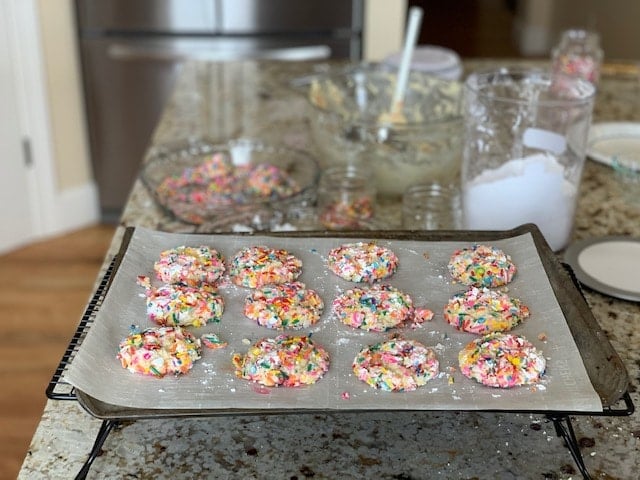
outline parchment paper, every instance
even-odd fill
[[[600,399],[591,384],[581,358],[549,282],[530,234],[484,243],[500,247],[512,257],[519,270],[509,288],[509,294],[520,299],[530,308],[531,316],[512,331],[523,335],[542,351],[547,359],[547,370],[541,385],[501,389],[486,387],[466,378],[458,371],[458,351],[477,336],[459,332],[445,322],[442,314],[444,305],[453,294],[464,291],[465,287],[452,281],[446,266],[453,249],[470,246],[470,242],[386,240],[378,239],[378,243],[389,247],[399,256],[399,271],[387,281],[411,295],[416,306],[424,306],[436,312],[434,319],[413,330],[409,326],[383,333],[369,333],[345,326],[332,317],[331,303],[337,294],[356,285],[338,278],[326,268],[326,256],[330,249],[343,243],[368,239],[328,238],[280,238],[261,236],[173,234],[137,228],[95,320],[63,378],[85,393],[104,402],[124,407],[147,409],[217,409],[436,410],[534,410],[603,411]],[[311,334],[313,340],[327,349],[331,358],[330,371],[314,385],[297,388],[268,388],[235,377],[231,357],[234,352],[244,353],[256,340],[282,333],[259,326],[242,315],[242,307],[249,290],[226,283],[219,289],[225,300],[225,312],[220,323],[213,323],[201,328],[190,328],[197,337],[206,332],[215,332],[230,345],[217,351],[203,348],[203,357],[187,375],[159,379],[131,373],[122,368],[116,357],[118,344],[128,334],[131,324],[144,328],[154,326],[146,315],[144,292],[135,282],[138,275],[153,277],[153,264],[163,250],[183,245],[204,245],[214,247],[228,260],[243,246],[262,245],[286,249],[303,260],[303,273],[299,280],[319,292],[325,303],[325,310],[318,324],[305,331],[287,330],[283,333]],[[351,369],[352,361],[362,347],[387,339],[394,332],[434,348],[440,361],[440,375],[414,392],[378,392],[356,378]],[[547,340],[538,339],[543,333]]]

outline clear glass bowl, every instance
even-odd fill
[[[446,185],[459,183],[463,127],[461,107],[461,83],[454,81],[444,80],[423,72],[411,71],[406,94],[400,115],[389,116],[396,80],[396,71],[388,66],[376,64],[362,64],[315,75],[308,81],[307,98],[311,107],[311,131],[318,153],[318,159],[322,166],[349,163],[360,163],[373,170],[378,196],[399,198],[410,185],[433,182]]]
[[[318,163],[312,155],[304,151],[284,146],[270,145],[258,140],[248,139],[237,139],[221,146],[201,141],[186,142],[181,144],[160,146],[151,151],[141,172],[141,179],[155,199],[170,215],[186,223],[200,225],[206,230],[215,231],[228,230],[236,224],[259,230],[271,229],[297,215],[298,209],[304,209],[315,203],[320,170]]]

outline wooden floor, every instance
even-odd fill
[[[45,390],[81,317],[114,232],[114,226],[96,226],[28,246],[0,256],[0,300],[1,324],[4,331],[4,344],[0,351],[0,445],[0,479],[16,478],[46,401]]]

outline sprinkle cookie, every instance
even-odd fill
[[[528,341],[524,337],[505,333],[493,333],[477,339],[471,342],[459,352],[459,363],[461,371],[465,376],[487,386],[505,388],[537,383],[545,372],[546,361],[543,355]]]
[[[512,298],[506,294],[485,288],[470,287],[466,292],[454,295],[444,308],[444,317],[447,322],[458,330],[476,334],[483,335],[494,332],[507,332],[530,316],[529,308],[518,299]]]
[[[289,283],[263,286],[254,291],[245,299],[244,314],[249,318],[256,321],[259,325],[274,329],[297,329],[306,328],[316,323],[321,316],[324,306],[323,300],[316,291],[309,289],[302,282],[293,282]]]
[[[260,340],[244,355],[234,354],[232,360],[236,369],[235,373],[237,377],[256,382],[268,387],[295,387],[313,384],[319,380],[328,370],[330,362],[328,353],[320,346],[313,343],[308,336],[294,336],[280,335],[274,338],[265,338]]]
[[[205,284],[213,284],[223,275],[225,268],[223,257],[219,252],[206,246],[193,247],[182,246],[161,252],[159,260],[155,262],[154,267],[157,276],[162,282],[172,284],[182,284],[195,287]]]
[[[433,350],[416,341],[400,339],[392,339],[362,349],[355,358],[353,362],[353,370],[358,378],[374,388],[386,391],[413,391],[418,387],[423,386],[431,379],[438,375],[439,369],[439,362]]]
[[[376,244],[372,242],[357,242],[342,245],[331,250],[328,255],[327,265],[330,270],[343,279],[354,282],[372,282],[389,277],[395,273],[399,263],[398,258],[394,252],[387,248]]]
[[[499,249],[494,247],[483,245],[474,245],[473,247],[456,250],[452,255],[448,264],[448,268],[450,273],[454,279],[465,285],[470,285],[480,287],[487,287],[491,288],[505,285],[511,281],[516,272],[516,267],[509,256]]]
[[[136,329],[128,336],[120,342],[117,357],[120,361],[122,366],[131,372],[158,377],[163,377],[168,374],[178,375],[187,373],[193,366],[195,361],[201,358],[201,349],[200,340],[187,331],[179,327],[161,327],[157,328],[151,328],[141,331]]]
[[[213,287],[206,285],[196,288],[183,285],[166,284],[158,288],[149,288],[146,292],[147,301],[146,305],[149,318],[158,325],[167,326],[188,326],[201,327],[211,322],[220,322],[224,309],[224,302],[222,297]]]
[[[376,284],[366,287],[356,287],[346,291],[333,300],[333,313],[341,322],[349,326],[369,331],[382,332],[394,327],[400,326],[406,321],[411,319],[413,315],[413,302],[410,296],[390,285],[384,284]]]
[[[232,259],[230,266],[230,277],[234,284],[244,287],[255,288],[270,284],[278,284],[291,282],[297,279],[302,272],[302,261],[285,250],[270,248],[266,246],[252,246],[241,249]]]

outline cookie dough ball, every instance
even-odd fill
[[[439,362],[433,350],[416,341],[400,339],[392,339],[366,347],[360,351],[353,361],[353,370],[357,377],[374,388],[386,391],[411,391],[423,386],[431,379],[439,374]]]
[[[444,317],[447,322],[458,330],[481,335],[496,332],[507,332],[530,316],[529,308],[518,299],[497,291],[486,288],[471,287],[466,292],[457,294],[452,297],[444,308]]]
[[[234,354],[232,359],[237,377],[249,380],[270,387],[282,386],[287,387],[295,387],[314,384],[328,371],[330,363],[329,356],[326,350],[320,346],[313,343],[308,336],[296,336],[280,335],[274,338],[264,338],[255,343],[245,355]]]
[[[325,306],[323,301],[316,291],[306,288],[305,284],[300,282],[292,282],[290,283],[263,286],[255,290],[245,299],[244,313],[247,317],[255,321],[260,325],[273,329],[297,329],[306,328],[318,322]]]
[[[146,292],[146,304],[147,314],[154,323],[164,326],[186,326],[201,327],[212,322],[220,322],[224,309],[224,302],[222,297],[212,286],[204,285],[198,288],[175,284],[167,284],[157,288],[150,287]]]
[[[545,371],[546,361],[542,353],[535,348],[528,340],[521,336],[505,333],[492,333],[472,341],[459,352],[459,364],[461,372],[467,377],[487,386],[502,388],[509,388],[518,386],[538,383]]]
[[[483,245],[473,245],[473,247],[456,250],[451,257],[448,266],[448,270],[454,279],[465,285],[480,287],[487,287],[491,288],[505,285],[511,281],[516,272],[516,267],[509,256],[499,249],[491,246]]]
[[[334,299],[332,306],[334,315],[343,323],[354,328],[358,328],[369,331],[382,332],[394,327],[400,326],[406,321],[413,318],[413,301],[409,295],[388,284],[375,284],[367,287],[356,287],[346,291]]]
[[[388,248],[376,244],[372,242],[358,242],[352,243],[344,244],[331,250],[328,255],[327,266],[333,273],[346,280],[354,282],[372,282],[387,278],[395,273],[399,263],[398,258],[394,252]]]
[[[198,287],[205,284],[214,284],[223,274],[225,270],[224,259],[218,251],[207,246],[192,247],[182,246],[161,252],[159,260],[155,262],[154,267],[157,276],[163,283],[176,284],[182,284],[194,287]]]
[[[229,275],[234,284],[244,287],[255,288],[270,284],[278,284],[291,282],[297,279],[302,272],[302,261],[285,250],[272,248],[265,246],[249,246],[237,252],[231,261]]]
[[[193,366],[196,360],[201,359],[201,348],[200,341],[189,332],[179,327],[161,327],[134,331],[120,342],[117,357],[120,361],[122,366],[131,372],[158,377],[163,377],[168,374],[178,375],[187,373]]]

